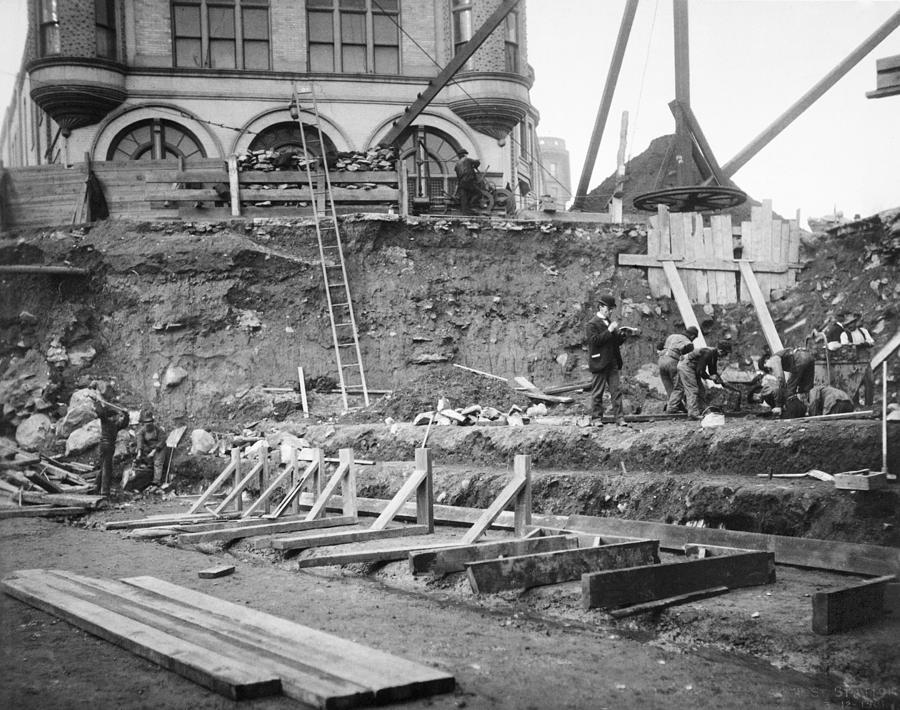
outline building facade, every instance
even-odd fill
[[[539,137],[540,163],[543,167],[542,184],[542,194],[551,195],[558,205],[565,205],[572,199],[570,165],[569,153],[564,139],[553,137]]]
[[[25,53],[13,100],[7,110],[0,135],[0,156],[7,167],[80,163],[86,155],[95,161],[166,159],[224,158],[250,150],[300,146],[300,130],[289,110],[296,86],[302,124],[313,127],[315,101],[326,146],[312,145],[311,152],[363,150],[375,145],[502,0],[28,0],[29,25]],[[416,121],[401,147],[411,180],[437,194],[447,190],[458,150],[464,148],[501,182],[534,190],[538,180],[535,129],[539,116],[528,98],[534,75],[527,62],[525,2],[520,2]]]

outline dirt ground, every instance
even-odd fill
[[[456,692],[397,705],[406,708],[712,708],[741,707],[778,708],[897,707],[898,699],[884,682],[898,677],[896,657],[865,683],[850,675],[828,672],[830,662],[852,647],[894,644],[898,620],[839,637],[816,638],[808,631],[808,593],[841,582],[837,575],[779,568],[776,584],[742,590],[637,621],[615,621],[603,613],[581,611],[573,584],[475,598],[457,574],[439,582],[412,578],[399,562],[376,571],[350,567],[290,571],[290,560],[278,563],[242,551],[177,549],[157,542],[130,539],[127,533],[101,530],[103,520],[185,509],[186,502],[178,499],[160,503],[144,501],[98,514],[75,525],[31,518],[0,521],[1,575],[23,568],[47,567],[104,577],[149,574],[450,671],[458,679]],[[5,708],[226,708],[236,704],[4,595],[0,599],[0,656],[4,669],[0,700]],[[217,561],[235,564],[236,574],[219,580],[199,580],[196,572]],[[246,708],[296,707],[293,701],[277,699],[240,703]],[[795,635],[793,647],[783,649],[778,642]]]

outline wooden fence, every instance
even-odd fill
[[[0,169],[0,227],[11,228],[72,224],[91,220],[86,205],[89,177],[92,172],[103,194],[111,218],[142,220],[184,218],[226,219],[233,215],[229,197],[223,199],[213,186],[219,183],[230,185],[227,163],[221,159],[192,160],[187,168],[173,160],[84,162],[68,168],[57,165]],[[244,216],[286,216],[310,214],[312,209],[305,171],[254,172],[239,173],[240,214]],[[362,172],[334,171],[331,175],[337,212],[386,211],[406,203],[400,193],[404,189],[402,177],[395,171]],[[313,177],[320,186],[322,175]]]
[[[656,297],[673,295],[663,262],[672,262],[680,274],[690,303],[725,304],[752,300],[749,289],[742,286],[740,261],[747,261],[755,274],[764,297],[768,301],[773,290],[788,288],[796,282],[796,275],[801,266],[799,262],[799,226],[796,220],[785,221],[773,218],[771,201],[767,200],[751,209],[751,219],[734,228],[730,215],[713,215],[707,219],[697,213],[669,213],[663,206],[652,219],[648,235],[648,255],[620,254],[619,265],[648,267],[648,280],[651,293]]]

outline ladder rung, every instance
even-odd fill
[[[335,283],[331,283],[327,286],[330,288],[340,288],[346,286],[346,282],[337,282]]]
[[[333,308],[345,307],[349,307],[350,304],[348,303],[339,303],[335,304],[331,304],[333,305]]]
[[[342,369],[354,368],[359,366],[359,365],[358,361],[357,363],[353,363],[345,365],[342,365]]]
[[[344,343],[338,344],[338,346],[336,347],[342,348],[351,347],[355,345],[355,343],[350,342],[352,343]]]
[[[342,327],[351,326],[354,324],[351,322],[341,322],[339,323],[335,323],[335,327]]]

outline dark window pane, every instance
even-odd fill
[[[349,73],[362,73],[367,71],[366,60],[366,50],[365,46],[353,45],[345,45],[342,46],[342,71]]]
[[[377,7],[373,1],[372,8],[373,12],[399,12],[399,0],[377,0]]]
[[[235,51],[235,43],[231,40],[219,40],[211,39],[209,43],[210,62],[210,66],[216,68],[236,68]]]
[[[373,40],[375,45],[399,45],[398,28],[391,16],[381,15],[373,15]]]
[[[351,9],[366,10],[366,0],[340,0],[339,4],[341,9]]]
[[[243,9],[243,35],[246,40],[267,40],[269,36],[268,10],[264,9]]]
[[[366,43],[365,15],[354,13],[341,13],[341,39],[343,43],[362,44]]]
[[[176,53],[176,66],[187,67],[197,67],[201,66],[201,43],[199,39],[176,39],[175,45]]]
[[[199,7],[193,6],[185,6],[181,5],[174,8],[175,34],[181,37],[201,37],[200,11]]]
[[[233,8],[210,7],[208,16],[209,28],[209,33],[211,38],[235,38],[235,31],[234,12]]]
[[[109,0],[95,0],[95,24],[107,26],[113,24],[114,13]]]
[[[331,13],[315,12],[310,12],[308,15],[308,34],[310,42],[333,42],[333,19]]]
[[[333,8],[333,0],[306,0],[306,5],[308,8],[315,7],[322,7]]]
[[[518,46],[515,44],[507,43],[505,56],[506,62],[505,70],[509,72],[518,72]]]
[[[309,49],[310,53],[310,71],[334,72],[334,54],[333,45],[321,44],[312,44]]]
[[[269,46],[268,42],[260,41],[249,41],[244,43],[244,68],[249,69],[261,69],[266,70],[270,68],[269,63]]]
[[[96,31],[96,54],[100,57],[116,59],[116,51],[115,34],[109,30],[104,28],[98,27]]]
[[[399,52],[397,47],[374,47],[375,73],[382,74],[395,74],[399,73]]]

